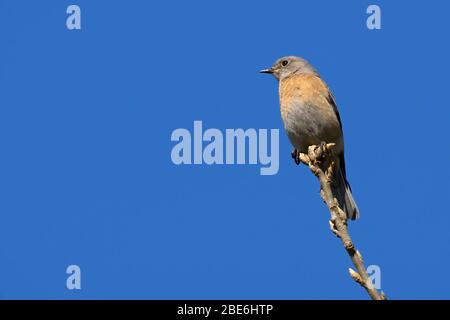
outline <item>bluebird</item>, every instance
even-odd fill
[[[311,64],[301,58],[293,56],[287,56],[276,61],[271,68],[259,72],[271,74],[279,81],[279,93],[281,114],[285,129],[291,143],[295,147],[293,155],[298,152],[307,153],[309,145],[320,145],[324,143],[334,143],[332,160],[335,164],[332,176],[331,187],[334,196],[346,214],[348,219],[354,220],[359,217],[359,210],[353,198],[351,188],[346,178],[346,172],[344,154],[344,143],[342,125],[335,99],[327,85],[320,77],[318,73]]]

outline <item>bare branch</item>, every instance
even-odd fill
[[[370,279],[367,272],[360,252],[356,250],[348,231],[346,214],[339,206],[337,201],[333,196],[330,184],[331,182],[330,178],[334,169],[333,161],[324,171],[319,164],[331,154],[334,143],[317,146],[310,146],[308,150],[308,154],[298,153],[296,160],[308,166],[320,182],[321,189],[320,193],[330,212],[331,217],[329,222],[331,231],[341,240],[357,271],[350,268],[349,272],[352,279],[363,287],[373,300],[386,300],[385,294],[377,291]]]

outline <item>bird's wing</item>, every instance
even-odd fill
[[[337,107],[336,102],[334,96],[330,90],[328,90],[328,94],[327,99],[331,106],[332,106],[339,123],[341,129],[342,131],[342,124],[338,108]]]

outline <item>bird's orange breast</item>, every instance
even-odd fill
[[[323,110],[327,112],[332,111],[327,107],[328,103],[327,99],[329,91],[327,85],[316,75],[307,74],[309,75],[296,75],[280,81],[279,86],[280,107],[282,116],[284,119],[291,108],[295,107],[299,102],[302,103],[314,105],[319,107],[323,106],[328,110]]]

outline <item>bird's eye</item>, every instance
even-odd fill
[[[285,60],[284,59],[281,63],[282,66],[284,67],[288,65],[289,61]]]

